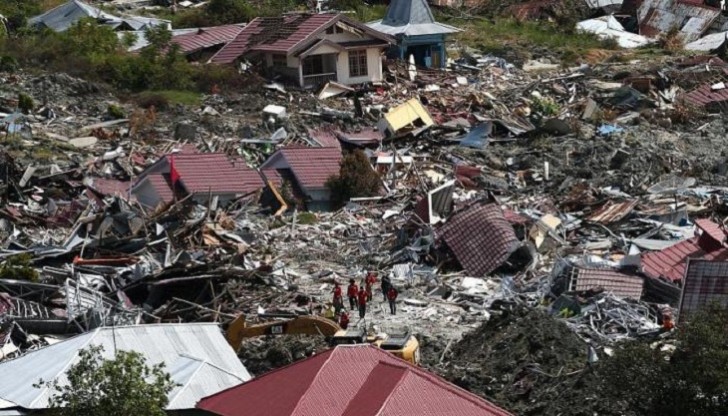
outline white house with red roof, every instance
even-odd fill
[[[153,209],[162,204],[167,204],[191,195],[192,200],[199,202],[207,202],[210,198],[217,197],[219,202],[224,203],[237,198],[257,192],[264,187],[264,182],[257,171],[247,166],[244,160],[232,158],[222,153],[195,153],[179,152],[166,155],[150,166],[136,179],[132,188],[132,193],[143,206]]]
[[[431,373],[396,357],[388,352],[368,344],[360,345],[340,345],[325,352],[263,375],[252,380],[203,399],[198,403],[197,407],[217,415],[226,416],[404,416],[511,416],[511,414],[490,402],[462,389]]]
[[[326,13],[320,14],[297,13],[274,17],[259,17],[254,19],[241,30],[233,40],[222,48],[209,60],[213,64],[232,64],[241,59],[261,63],[268,72],[282,75],[304,87],[317,87],[329,81],[334,81],[348,85],[382,81],[382,54],[395,42],[394,38],[347,17],[340,13]]]

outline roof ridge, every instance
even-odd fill
[[[334,349],[330,349],[319,354],[315,354],[302,360],[296,361],[284,366],[267,372],[257,377],[251,375],[252,379],[248,381],[243,384],[239,384],[220,391],[219,392],[204,398],[206,400],[220,395],[229,391],[251,383],[255,383],[261,380],[292,367],[300,363],[302,363],[315,358],[319,358],[320,356],[328,353],[329,355]]]
[[[329,355],[324,362],[318,369],[315,375],[311,378],[311,382],[303,393],[301,394],[292,410],[291,411],[291,415],[294,415],[297,409],[306,395],[310,390],[313,385],[315,380],[316,380],[323,370],[332,359],[333,355],[337,352],[338,346],[328,350],[330,351]]]
[[[393,367],[403,369],[404,373],[400,377],[396,384],[393,386],[391,390],[387,395],[386,399],[382,401],[381,407],[379,409],[373,416],[380,416],[388,403],[392,398],[393,394],[401,385],[404,381],[408,374],[410,370],[409,366],[407,364],[403,364],[392,362],[387,362],[380,359],[377,366],[381,365]],[[373,368],[372,372],[375,370]]]

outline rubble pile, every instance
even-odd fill
[[[2,195],[0,301],[4,359],[25,354],[41,345],[104,325],[133,325],[163,322],[216,322],[225,327],[242,312],[253,321],[327,312],[335,282],[361,281],[368,271],[389,278],[399,290],[398,315],[391,315],[378,284],[364,320],[353,316],[352,325],[377,334],[404,325],[422,342],[423,363],[462,386],[497,401],[518,414],[537,414],[586,368],[589,345],[598,356],[623,339],[663,336],[676,316],[687,259],[686,252],[719,261],[726,252],[724,241],[726,155],[720,150],[728,124],[683,99],[705,69],[724,71],[726,65],[716,58],[668,58],[656,63],[617,61],[574,68],[519,68],[503,59],[468,51],[446,71],[419,70],[413,77],[408,67],[393,63],[387,67],[387,81],[354,91],[324,86],[320,95],[267,81],[260,90],[204,96],[200,106],[140,109],[91,84],[62,75],[6,74],[0,92],[0,125],[7,142],[1,162]],[[342,209],[331,210],[309,186],[338,173],[342,150],[361,149],[382,181],[379,194],[351,199]],[[317,352],[324,341],[314,337],[246,340],[239,355],[254,375]],[[43,106],[27,114],[11,111],[20,90],[31,93]],[[108,114],[112,103],[129,116],[119,119]],[[307,171],[328,168],[311,179]]]

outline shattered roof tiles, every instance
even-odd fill
[[[691,315],[712,304],[728,306],[728,261],[689,260],[687,267],[679,310],[679,320],[684,321]]]
[[[499,206],[493,203],[479,203],[453,215],[440,230],[439,235],[446,243],[462,266],[470,275],[479,277],[486,276],[504,263],[517,247],[519,243],[512,226],[506,219]]]
[[[656,37],[676,27],[680,28],[680,33],[684,42],[692,42],[708,29],[712,23],[720,14],[720,9],[707,6],[702,2],[698,5],[691,1],[681,0],[643,0],[638,10],[637,16],[640,23],[639,34],[650,37]]]
[[[243,30],[243,26],[239,25],[226,25],[216,27],[202,28],[194,32],[173,37],[171,41],[180,46],[182,52],[186,54],[192,53],[232,41]]]
[[[509,416],[508,412],[481,398],[458,387],[431,373],[397,358],[390,353],[370,345],[342,345],[258,377],[251,381],[201,400],[197,407],[224,416],[306,416],[310,415],[331,416],[371,416],[380,415],[401,416],[417,414],[429,415],[492,416]]]
[[[191,193],[200,193],[209,192],[222,194],[223,193],[245,194],[253,192],[263,187],[263,182],[258,172],[250,168],[241,160],[233,161],[224,154],[218,153],[200,153],[192,154],[178,153],[173,156],[174,167],[187,191]]]
[[[721,237],[715,233],[718,225],[708,220],[697,220],[696,225],[704,231],[702,235],[681,242],[661,251],[646,253],[641,256],[641,268],[644,274],[652,278],[664,278],[674,282],[681,281],[684,276],[688,259],[719,260],[728,260],[728,249],[721,246],[716,237]]]
[[[641,299],[644,283],[644,279],[638,276],[629,275],[610,269],[588,268],[580,268],[572,284],[572,290],[579,291],[586,291],[598,288],[604,289],[604,291],[612,293],[617,296],[631,298],[637,300]]]

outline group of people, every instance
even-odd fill
[[[360,318],[364,319],[367,309],[367,303],[372,301],[373,297],[372,291],[374,285],[377,281],[377,274],[373,272],[368,272],[361,285],[357,285],[355,279],[350,279],[346,294],[348,298],[350,310],[358,309]],[[339,317],[339,324],[344,329],[348,328],[349,316],[344,308],[343,291],[339,283],[335,282],[333,291],[333,304],[335,311],[335,315]],[[390,311],[392,315],[396,315],[396,300],[399,294],[397,290],[390,280],[388,276],[384,276],[381,282],[381,290],[385,301],[389,301]]]

